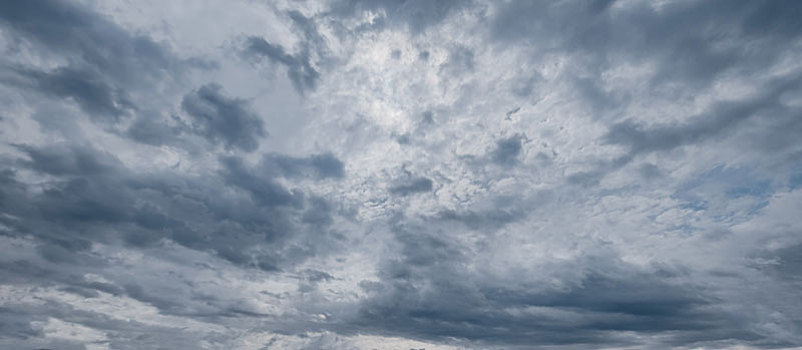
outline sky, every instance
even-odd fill
[[[102,350],[106,349],[786,349],[802,345],[802,1],[578,0],[553,1],[301,0],[116,0],[0,0],[0,349]]]

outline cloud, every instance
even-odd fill
[[[607,54],[637,61],[652,59],[657,60],[659,70],[653,79],[654,83],[670,82],[695,85],[709,83],[718,75],[736,65],[751,71],[759,69],[778,57],[780,38],[795,32],[787,15],[799,10],[796,5],[783,6],[740,3],[734,6],[720,2],[701,4],[672,3],[657,7],[644,3],[625,4],[608,1],[600,1],[589,3],[579,1],[546,5],[514,0],[499,6],[498,13],[493,19],[492,37],[501,41],[527,41],[545,43],[534,47],[549,50],[590,53],[592,64],[608,65]],[[741,46],[731,45],[734,38],[741,38],[753,45],[772,49],[758,53]],[[577,25],[562,31],[559,23],[570,18]],[[717,13],[715,20],[708,17],[709,13]],[[666,31],[665,28],[676,28],[678,31]],[[558,37],[548,36],[557,33]]]
[[[288,54],[282,46],[271,43],[260,37],[249,37],[246,41],[246,45],[244,52],[246,56],[255,57],[264,57],[272,62],[282,64],[287,67],[287,75],[293,82],[297,90],[302,93],[309,90],[313,90],[321,74],[311,65],[309,48],[302,49],[302,51],[295,55]]]
[[[800,8],[797,2],[711,1],[707,2],[565,1],[545,4],[526,1],[315,1],[266,4],[248,1],[202,3],[179,0],[172,4],[133,2],[36,1],[0,3],[0,261],[0,348],[94,349],[429,348],[445,349],[606,348],[782,348],[802,345],[798,212],[802,211],[800,120]]]
[[[176,64],[168,51],[148,37],[131,35],[115,23],[79,6],[68,2],[31,1],[22,3],[7,3],[2,6],[1,16],[3,24],[23,39],[31,42],[45,50],[57,55],[62,55],[95,69],[119,84],[151,81],[168,71]]]
[[[185,83],[188,72],[197,70],[208,71],[217,67],[213,61],[197,57],[181,58],[168,45],[156,41],[148,35],[130,31],[94,9],[70,2],[33,1],[24,3],[1,5],[0,25],[14,37],[13,54],[3,60],[3,84],[17,88],[28,99],[34,100],[29,95],[73,102],[95,122],[108,130],[129,136],[134,140],[151,144],[163,142],[176,134],[164,135],[157,141],[153,135],[143,136],[141,130],[147,123],[160,125],[160,131],[167,129],[168,123],[162,120],[154,121],[153,110],[166,107],[165,94],[175,82]],[[77,118],[62,118],[42,101],[36,101],[35,106],[42,109],[36,121],[44,128],[63,129],[65,125],[75,123]],[[127,134],[119,130],[123,120],[133,118],[135,127]],[[23,52],[38,59],[21,59]]]
[[[260,204],[267,206],[280,206],[289,205],[300,202],[300,198],[282,186],[274,182],[269,178],[261,177],[246,168],[242,161],[237,158],[226,158],[221,161],[225,165],[226,171],[224,177],[227,183],[240,188],[246,191]]]
[[[676,332],[677,343],[730,337],[749,340],[757,335],[736,331],[724,332],[720,330],[737,328],[740,321],[736,315],[709,307],[716,301],[700,287],[682,283],[683,270],[633,266],[610,256],[593,256],[548,264],[551,276],[562,281],[556,285],[538,280],[553,277],[532,275],[516,275],[517,281],[512,284],[489,275],[468,271],[466,263],[477,258],[467,247],[462,247],[445,237],[438,237],[423,227],[396,227],[396,237],[401,245],[399,257],[388,261],[381,269],[379,282],[363,283],[361,288],[371,296],[361,304],[359,313],[351,322],[360,327],[386,334],[406,334],[417,338],[441,340],[452,337],[482,344],[535,345],[588,344],[607,346],[626,346],[638,341],[619,332]],[[665,340],[671,343],[672,335]]]
[[[390,193],[398,195],[404,196],[416,193],[427,192],[431,191],[433,188],[433,184],[432,180],[424,177],[415,177],[407,180],[400,184],[394,186],[390,188]]]
[[[250,110],[245,100],[227,97],[222,92],[222,88],[219,84],[209,83],[184,96],[181,105],[182,109],[191,117],[197,133],[205,137],[213,143],[222,143],[228,148],[237,148],[244,151],[253,151],[258,147],[259,139],[267,135],[262,119],[256,114]]]
[[[167,238],[192,249],[209,250],[234,263],[275,269],[286,259],[293,260],[314,252],[279,252],[282,245],[303,235],[305,230],[293,223],[290,217],[303,215],[305,221],[314,221],[322,230],[330,220],[312,219],[329,216],[330,206],[313,201],[307,205],[306,195],[296,190],[291,191],[270,178],[257,175],[237,158],[225,158],[220,161],[226,169],[219,178],[191,179],[168,174],[146,175],[131,171],[112,156],[87,147],[37,149],[31,146],[19,146],[30,158],[18,161],[24,168],[58,177],[44,185],[45,190],[40,194],[27,193],[25,185],[11,178],[4,186],[5,197],[15,196],[16,208],[6,208],[7,212],[19,218],[22,232],[32,232],[39,238],[65,248],[72,252],[51,249],[42,251],[51,255],[55,253],[70,255],[89,249],[93,241],[106,242],[114,241],[116,235],[132,246],[152,246]],[[222,196],[208,192],[212,184],[218,188],[240,189],[249,196]],[[264,251],[260,248],[275,245],[273,251]],[[206,227],[195,226],[201,221],[209,221]],[[115,225],[115,236],[107,233]],[[322,156],[331,163],[337,159]],[[264,207],[247,208],[254,203]]]
[[[320,179],[327,178],[342,178],[345,174],[344,165],[340,160],[330,153],[324,153],[301,158],[275,154],[265,155],[261,161],[260,168],[267,172],[274,172],[279,175],[290,178],[307,177]]]
[[[18,145],[17,148],[24,152],[31,160],[21,160],[22,164],[37,171],[53,175],[66,175],[89,176],[112,172],[122,165],[118,160],[108,153],[97,152],[90,148],[73,145],[59,145],[56,144],[41,148],[33,147],[29,145]]]
[[[765,89],[750,99],[741,100],[736,102],[726,101],[718,103],[708,115],[703,115],[692,118],[690,122],[684,125],[672,125],[658,126],[647,129],[630,121],[626,121],[614,124],[605,136],[605,141],[611,144],[617,144],[627,146],[632,153],[642,153],[658,151],[669,151],[680,146],[707,141],[729,131],[745,120],[759,115],[763,113],[772,113],[766,118],[783,118],[785,113],[790,112],[779,108],[777,98],[782,95],[785,91],[797,88],[795,79],[781,79],[766,85]]]
[[[60,67],[51,72],[38,71],[33,69],[21,69],[14,72],[25,82],[19,84],[36,90],[42,93],[56,97],[72,99],[84,110],[98,121],[113,120],[125,115],[127,109],[133,108],[130,101],[125,98],[124,92],[105,82],[103,76],[88,70],[83,70],[70,67]]]
[[[514,135],[510,137],[498,140],[496,143],[495,149],[490,153],[490,157],[491,161],[497,164],[507,166],[513,165],[517,160],[517,158],[521,152],[522,146],[523,136],[519,135]]]
[[[423,32],[427,27],[435,26],[451,14],[467,4],[459,1],[442,1],[434,3],[423,1],[407,1],[403,2],[387,1],[377,1],[346,0],[335,2],[331,7],[334,14],[345,16],[357,16],[361,13],[367,11],[380,12],[382,16],[380,21],[374,21],[368,28],[382,29],[385,24],[392,26],[401,26],[415,34]]]

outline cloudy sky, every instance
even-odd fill
[[[651,1],[617,0],[520,1],[336,0],[317,1],[78,0],[74,1],[0,0],[0,349],[378,349],[793,348],[802,342],[802,1]]]

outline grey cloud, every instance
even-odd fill
[[[241,159],[230,157],[220,160],[226,169],[224,177],[227,183],[240,188],[250,193],[254,200],[262,205],[271,206],[299,205],[301,199],[295,194],[291,192],[268,177],[262,177],[255,173],[244,165]]]
[[[518,161],[518,157],[522,149],[522,144],[524,137],[520,135],[514,135],[510,137],[498,140],[495,148],[490,154],[491,161],[497,164],[507,166],[513,165]]]
[[[32,69],[18,69],[15,73],[20,76],[21,83],[32,89],[55,97],[72,99],[84,110],[96,120],[101,121],[109,120],[114,121],[134,107],[126,97],[124,91],[109,84],[103,75],[95,73],[88,69],[79,69],[71,67],[61,67],[49,72]]]
[[[288,11],[288,15],[293,22],[294,27],[299,30],[305,40],[303,44],[306,47],[316,50],[319,55],[327,55],[328,53],[327,45],[325,37],[321,35],[315,22],[314,19],[304,16],[300,11]]]
[[[802,286],[802,249],[802,244],[797,244],[784,247],[774,252],[767,252],[763,255],[768,258],[777,258],[777,263],[770,266],[770,271],[775,274],[780,279],[794,284],[798,286]]]
[[[181,105],[182,109],[191,117],[199,134],[204,136],[214,143],[222,142],[227,148],[236,148],[246,151],[253,151],[258,147],[259,139],[267,135],[263,122],[259,115],[250,110],[247,101],[240,99],[227,97],[223,94],[221,85],[210,83],[199,88],[184,96]]]
[[[390,188],[390,193],[402,196],[405,196],[417,193],[426,192],[430,192],[433,188],[433,182],[431,179],[423,177],[416,177],[407,179],[396,185]]]
[[[116,349],[132,349],[151,348],[156,349],[165,347],[176,348],[187,348],[198,347],[205,340],[213,339],[214,334],[200,334],[185,327],[181,328],[143,323],[135,320],[123,320],[107,315],[81,310],[69,305],[52,301],[39,305],[32,305],[21,303],[14,303],[0,311],[0,319],[7,317],[16,319],[19,326],[30,327],[31,321],[44,322],[51,318],[101,331],[107,336],[109,340],[102,340],[92,345],[107,345]],[[0,346],[15,349],[32,349],[36,348],[51,349],[86,349],[87,341],[82,341],[51,337],[45,338],[32,334],[21,337],[6,337],[0,338]],[[36,332],[41,332],[41,329],[31,329]]]
[[[273,63],[277,63],[285,66],[287,70],[287,75],[298,92],[302,94],[315,89],[321,77],[319,69],[315,65],[324,65],[331,60],[326,38],[320,34],[314,18],[308,18],[298,11],[292,10],[286,13],[292,22],[294,30],[302,36],[295,54],[291,54],[283,46],[272,43],[261,37],[253,36],[246,38],[242,54],[245,58],[259,61],[264,58]]]
[[[8,338],[16,340],[27,340],[42,335],[42,330],[33,327],[30,321],[41,320],[45,317],[41,316],[36,316],[20,310],[17,310],[6,307],[2,307],[0,310],[0,325],[4,331],[4,340],[8,339]]]
[[[264,57],[275,63],[279,63],[286,66],[288,76],[292,81],[298,91],[302,93],[306,91],[314,89],[321,74],[312,66],[309,47],[303,47],[300,52],[294,55],[287,53],[283,47],[279,45],[271,43],[260,37],[249,37],[246,41],[246,46],[244,50],[245,55],[251,57]]]
[[[42,46],[44,50],[64,55],[83,62],[113,79],[117,83],[124,84],[145,81],[159,77],[174,66],[176,62],[167,51],[148,37],[131,35],[114,23],[70,2],[56,2],[35,0],[22,2],[6,2],[0,6],[0,21],[23,39],[28,40]]]
[[[685,123],[646,125],[629,119],[611,124],[602,138],[603,144],[624,146],[626,153],[613,159],[599,162],[592,169],[568,175],[566,179],[568,183],[587,187],[598,185],[607,174],[621,168],[641,156],[653,153],[668,152],[683,147],[739,138],[739,144],[750,144],[766,149],[780,150],[792,146],[793,142],[788,134],[802,126],[796,117],[799,108],[790,108],[783,105],[780,100],[784,93],[798,89],[799,83],[795,76],[777,78],[763,85],[759,91],[750,97],[734,101],[718,101],[708,111],[690,118]],[[782,124],[786,128],[772,128],[772,135],[765,134],[765,124]],[[751,130],[744,133],[742,126],[752,120],[759,121],[758,127],[751,125]]]
[[[757,347],[790,345],[784,340],[770,340],[736,313],[721,307],[719,298],[706,283],[695,284],[689,277],[689,269],[680,265],[637,266],[622,261],[614,254],[605,252],[604,248],[575,259],[554,261],[541,266],[546,275],[515,275],[514,282],[469,268],[484,245],[480,243],[473,247],[451,237],[454,228],[442,225],[455,220],[466,223],[467,227],[492,237],[494,230],[520,216],[509,212],[499,215],[474,212],[463,214],[448,212],[438,216],[416,219],[399,216],[389,222],[398,245],[397,254],[390,254],[381,265],[379,282],[364,281],[359,285],[370,296],[360,304],[358,313],[347,319],[347,326],[384,335],[435,341],[459,340],[466,344],[491,347],[572,346],[623,347],[644,344],[642,339],[624,335],[631,332],[656,336],[664,346],[691,346],[695,344],[751,344]],[[551,279],[560,279],[559,284],[543,283]]]
[[[648,163],[640,166],[638,170],[639,174],[643,177],[647,179],[657,178],[662,176],[663,174],[660,168],[654,164]]]
[[[292,264],[336,244],[325,237],[333,208],[323,202],[311,199],[297,190],[290,191],[267,176],[259,175],[236,158],[220,159],[225,168],[218,177],[186,178],[171,174],[141,175],[124,166],[112,156],[86,147],[57,147],[41,149],[30,146],[19,146],[30,157],[16,162],[28,169],[57,177],[44,184],[44,191],[37,193],[28,192],[28,186],[16,180],[14,173],[6,172],[6,178],[2,183],[2,210],[21,219],[7,222],[17,235],[31,233],[44,242],[65,248],[49,248],[41,251],[50,260],[70,260],[72,256],[88,249],[91,241],[105,242],[114,241],[117,235],[133,246],[155,245],[160,239],[170,239],[191,249],[215,252],[223,258],[244,266],[280,268],[286,264]],[[300,252],[289,249],[292,241],[308,234],[319,235],[319,245]],[[240,189],[246,196],[221,194],[228,189]],[[296,223],[294,217],[316,228],[310,231]],[[323,169],[330,164],[333,157],[324,156]],[[114,236],[107,231],[114,226]]]
[[[669,151],[680,146],[707,141],[731,131],[739,124],[762,113],[770,114],[766,118],[783,118],[794,112],[782,110],[777,103],[783,92],[798,87],[798,80],[794,78],[784,78],[772,82],[755,96],[744,100],[718,102],[709,113],[693,118],[684,125],[667,125],[653,126],[648,129],[631,121],[625,121],[612,125],[604,138],[607,143],[626,146],[632,154],[645,153],[660,151]]]
[[[334,279],[335,277],[325,272],[317,270],[313,270],[309,269],[309,270],[304,271],[304,273],[309,281],[315,282],[320,281],[329,281]]]
[[[177,118],[173,117],[177,124],[173,125],[166,122],[161,116],[157,115],[140,114],[138,118],[133,122],[125,132],[125,136],[131,139],[144,144],[155,145],[171,144],[179,141],[179,137],[186,132],[192,130],[190,126],[183,123]]]
[[[788,39],[800,36],[802,29],[789,18],[801,11],[799,4],[791,2],[757,4],[746,1],[714,1],[702,3],[670,3],[657,9],[649,3],[628,3],[616,8],[612,2],[602,1],[591,3],[580,1],[547,4],[525,1],[514,1],[500,4],[492,20],[491,35],[494,44],[503,45],[510,43],[529,42],[533,50],[544,52],[552,51],[582,54],[584,68],[594,76],[607,68],[627,62],[637,63],[656,62],[657,72],[648,80],[651,86],[656,87],[671,83],[695,89],[708,86],[724,72],[733,70],[743,74],[758,72],[781,57]],[[598,96],[597,103],[615,103],[603,101],[608,97]],[[562,26],[567,21],[577,24],[569,27]],[[732,45],[739,40],[750,45]]]
[[[162,240],[171,240],[187,248],[212,254],[241,268],[259,269],[268,273],[288,269],[310,257],[339,249],[338,239],[328,232],[336,210],[325,200],[294,192],[291,205],[258,207],[257,195],[266,193],[263,188],[265,181],[237,162],[222,160],[239,179],[230,180],[229,175],[193,177],[167,173],[140,173],[126,167],[112,155],[87,146],[65,145],[46,147],[19,145],[18,149],[26,156],[10,164],[53,178],[38,184],[42,191],[34,191],[33,186],[19,181],[15,172],[4,170],[0,179],[0,202],[2,235],[32,240],[37,246],[34,256],[15,260],[0,259],[0,278],[6,285],[50,287],[85,298],[97,298],[106,293],[117,297],[126,296],[157,308],[162,315],[174,315],[215,322],[225,319],[270,316],[233,301],[200,294],[187,278],[173,274],[170,283],[154,281],[152,276],[107,273],[116,263],[101,258],[90,251],[94,243],[122,244],[135,249],[159,249]],[[114,348],[129,349],[169,345],[175,348],[194,348],[200,338],[213,336],[206,331],[196,336],[181,336],[189,331],[141,324],[134,320],[124,322],[110,321],[107,316],[75,310],[65,303],[49,302],[45,308],[33,309],[23,304],[5,304],[9,309],[0,310],[0,323],[4,324],[0,346],[36,344],[58,348],[72,348],[72,343],[46,339],[30,322],[45,322],[49,317],[103,331]],[[324,155],[298,159],[322,159],[321,172],[329,175],[334,156]],[[315,283],[333,278],[325,271],[309,271],[309,280]],[[231,190],[243,187],[248,191],[260,191],[252,196],[231,194]],[[103,275],[110,281],[100,282],[85,279],[85,274]],[[275,190],[288,192],[279,185],[269,183]],[[10,313],[15,325],[3,322]],[[22,338],[8,338],[11,334],[26,335]]]
[[[523,75],[516,78],[510,83],[510,91],[516,96],[522,98],[526,98],[531,96],[536,90],[536,85],[544,79],[539,73],[535,71],[536,72],[527,72]]]
[[[644,269],[629,265],[611,257],[588,257],[584,260],[556,263],[548,269],[564,280],[564,287],[554,289],[542,286],[524,276],[513,285],[495,282],[491,277],[468,272],[465,263],[472,260],[470,250],[422,227],[401,224],[395,228],[397,239],[401,245],[399,258],[389,260],[382,266],[380,283],[362,283],[370,298],[362,303],[358,315],[349,322],[362,328],[388,335],[425,339],[443,340],[452,337],[482,344],[528,345],[591,344],[606,346],[624,346],[634,344],[634,339],[615,335],[620,332],[633,331],[660,334],[684,344],[721,339],[736,339],[753,340],[760,337],[749,332],[736,316],[709,307],[714,301],[703,289],[679,282],[680,274],[658,269]],[[539,308],[537,314],[522,311],[534,307]],[[579,276],[575,281],[571,276]]]
[[[106,173],[114,171],[123,165],[116,158],[107,153],[97,152],[90,148],[67,144],[54,144],[39,148],[28,145],[17,145],[16,147],[27,155],[31,160],[22,160],[21,163],[25,166],[41,172],[53,175],[69,175],[88,176]]]
[[[571,184],[575,185],[588,186],[594,186],[598,184],[606,174],[604,170],[594,170],[590,171],[586,171],[574,173],[566,177],[566,181]]]
[[[321,179],[326,178],[341,178],[345,175],[344,170],[344,165],[340,160],[330,153],[323,153],[302,158],[273,154],[265,155],[261,162],[260,167],[268,172],[273,172],[279,175],[291,178],[304,177],[309,177]]]
[[[3,59],[2,83],[37,95],[75,102],[91,119],[110,131],[137,141],[150,144],[164,144],[175,138],[177,133],[164,133],[168,129],[179,130],[182,125],[169,125],[152,110],[164,107],[161,95],[171,83],[183,80],[191,69],[207,70],[217,68],[215,63],[199,57],[181,58],[167,46],[146,35],[132,33],[92,9],[70,1],[55,2],[34,0],[25,2],[7,2],[0,5],[0,24],[14,39],[13,44],[6,47],[6,53],[13,55],[26,51],[36,59],[32,62],[63,62],[51,68],[44,68]],[[38,112],[37,122],[45,129],[63,129],[65,124],[76,123],[71,116],[61,116],[37,102],[37,108],[45,108]],[[133,126],[127,133],[118,131],[122,117],[135,117]],[[160,129],[159,135],[144,135],[145,130]],[[171,141],[175,145],[187,146],[181,142]],[[147,116],[138,115],[144,112]]]
[[[255,167],[248,167],[240,158],[230,157],[222,158],[221,163],[225,166],[224,177],[227,182],[250,193],[257,202],[267,206],[298,205],[301,200],[300,194],[288,190],[274,181],[274,177],[297,178],[308,178],[320,180],[327,178],[340,178],[344,176],[344,164],[330,153],[325,153],[302,158],[273,154],[265,155]]]
[[[801,154],[799,51],[802,5],[795,1],[632,2],[611,0],[539,2],[375,1],[347,0],[271,5],[247,2],[233,6],[209,3],[193,9],[142,8],[143,4],[32,0],[0,3],[0,101],[0,137],[0,300],[0,348],[86,349],[94,346],[121,349],[237,348],[250,341],[267,348],[358,348],[373,340],[388,348],[398,339],[469,348],[767,348],[800,346],[799,288],[802,283],[797,220]],[[41,326],[50,322],[87,327],[102,335],[97,342],[63,339]],[[284,91],[263,75],[249,73],[263,65],[278,69],[300,94]],[[198,53],[227,60],[219,66],[201,57],[181,58]],[[413,119],[383,118],[384,109]],[[265,17],[283,19],[258,29]],[[248,100],[230,94],[248,90]]]
[[[516,106],[516,107],[512,109],[505,113],[507,121],[508,120],[510,120],[512,115],[513,115],[520,111],[520,106]]]
[[[474,69],[474,52],[469,48],[460,46],[454,48],[449,52],[448,61],[447,61],[441,65],[441,72],[444,72],[452,76],[458,76],[463,74],[472,72]]]
[[[381,29],[386,25],[404,27],[414,34],[419,34],[431,26],[435,26],[454,12],[469,5],[469,2],[453,1],[449,0],[432,2],[423,0],[401,1],[384,0],[379,1],[347,0],[335,1],[331,6],[331,13],[341,16],[351,16],[358,15],[364,11],[383,11],[385,15],[382,20],[376,21],[371,25],[371,29]]]
[[[510,208],[505,208],[501,207],[494,210],[477,211],[473,210],[460,211],[448,210],[439,213],[436,217],[443,220],[460,222],[470,229],[486,232],[491,232],[506,225],[507,224],[522,219],[525,215],[521,211]]]

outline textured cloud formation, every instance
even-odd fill
[[[794,1],[406,1],[151,1],[0,1],[0,349],[379,349],[792,348],[802,346],[802,164],[802,2]]]
[[[216,84],[207,84],[184,96],[181,103],[182,108],[192,119],[199,134],[208,138],[212,143],[223,142],[229,148],[238,148],[244,151],[252,151],[258,147],[258,139],[266,136],[262,119],[254,113],[249,111],[246,101],[228,98],[221,93],[221,87]]]

